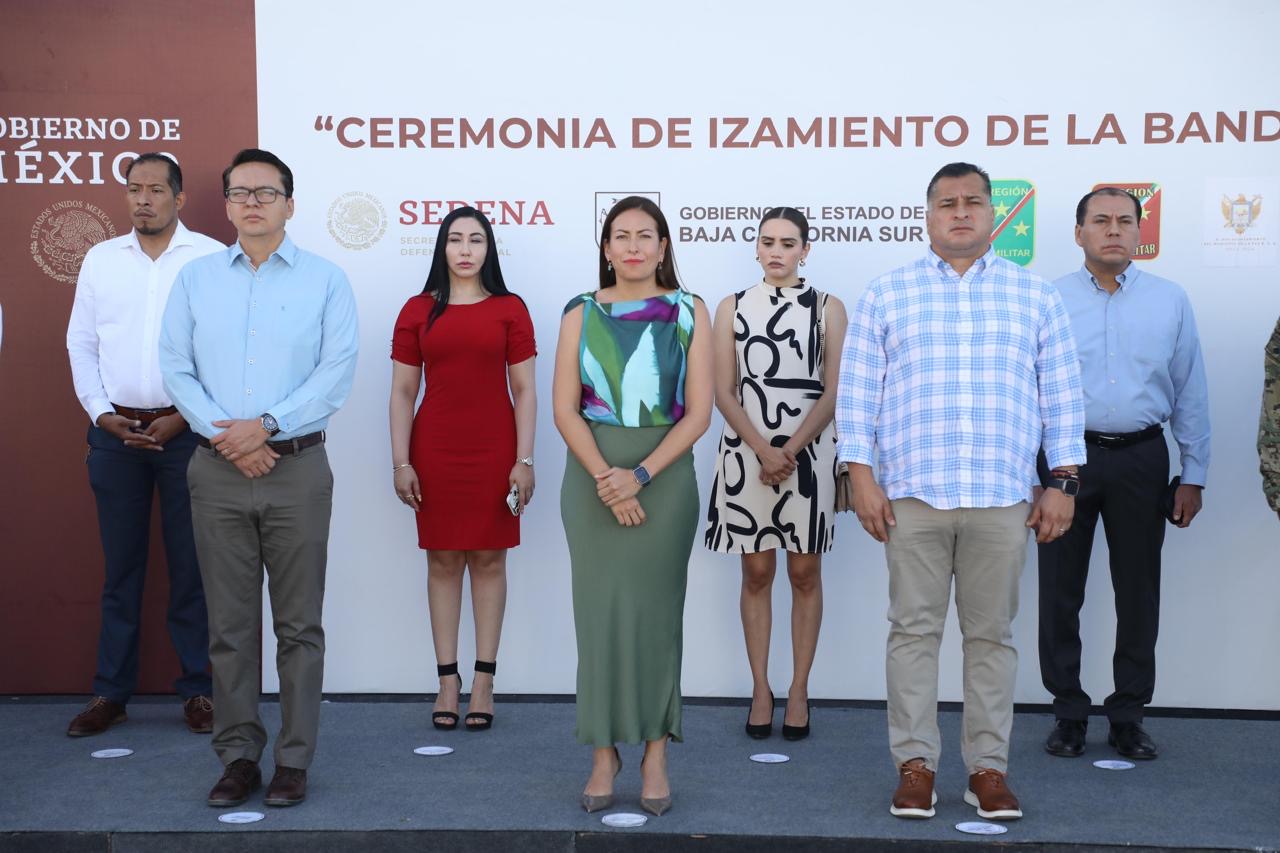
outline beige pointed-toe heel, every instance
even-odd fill
[[[581,799],[582,806],[587,813],[591,813],[603,810],[611,807],[614,802],[614,794],[600,795],[592,795],[583,793]],[[617,759],[617,768],[614,775],[615,780],[622,768],[622,760],[616,747],[614,747],[615,756]]]
[[[591,813],[607,809],[613,805],[614,799],[614,794],[598,796],[583,794],[581,800],[582,806],[587,813]]]
[[[641,798],[640,802],[642,809],[657,817],[662,816],[665,812],[669,810],[672,804],[672,798],[669,796],[660,798]]]
[[[640,801],[642,809],[657,817],[661,816],[672,807],[672,798],[669,794],[668,796],[657,798],[649,798],[641,797]],[[643,770],[643,759],[641,765]]]

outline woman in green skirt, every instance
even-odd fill
[[[614,778],[622,767],[616,743],[643,743],[641,806],[659,816],[672,804],[665,757],[667,740],[681,740],[681,690],[682,623],[688,560],[698,525],[699,501],[691,447],[709,426],[713,400],[710,318],[704,303],[679,286],[666,219],[649,199],[633,195],[618,202],[605,218],[600,239],[600,290],[573,298],[565,309],[557,348],[553,400],[556,425],[570,449],[561,494],[561,511],[570,550],[578,654],[576,734],[580,742],[594,746],[592,771],[581,800],[588,813],[612,805]]]

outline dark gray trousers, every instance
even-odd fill
[[[324,636],[321,621],[333,481],[323,443],[291,455],[282,455],[269,475],[250,480],[209,448],[197,448],[188,469],[194,532],[209,615],[210,657],[213,674],[214,725],[212,745],[224,765],[241,758],[259,761],[266,746],[267,734],[259,715],[261,654],[261,592],[265,565],[276,639],[282,725],[273,750],[276,765],[307,769],[313,758],[317,740],[323,676]]]

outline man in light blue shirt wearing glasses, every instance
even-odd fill
[[[200,438],[188,472],[194,528],[208,607],[214,702],[213,747],[226,768],[207,798],[211,807],[242,805],[262,782],[258,764],[268,738],[259,715],[261,588],[265,563],[277,642],[282,725],[274,749],[275,774],[264,798],[267,806],[293,806],[306,798],[306,771],[314,755],[322,690],[324,639],[321,618],[333,481],[324,446],[327,421],[348,397],[353,381],[358,344],[356,308],[348,278],[339,267],[294,245],[284,231],[294,209],[292,172],[274,153],[249,148],[239,153],[223,175],[227,214],[239,236],[229,249],[187,264],[177,276],[165,312],[159,346],[164,388]]]
[[[1194,315],[1187,295],[1179,285],[1139,269],[1130,259],[1138,246],[1143,207],[1136,197],[1116,187],[1102,187],[1084,196],[1077,207],[1075,237],[1085,256],[1081,269],[1054,282],[1070,317],[1079,354],[1085,399],[1087,462],[1081,469],[1073,523],[1060,539],[1039,545],[1040,599],[1040,662],[1044,686],[1053,694],[1056,723],[1044,746],[1048,753],[1069,758],[1083,754],[1091,700],[1080,682],[1081,641],[1079,620],[1097,521],[1101,518],[1108,545],[1117,619],[1116,644],[1113,661],[1114,691],[1103,702],[1110,725],[1108,743],[1126,758],[1155,759],[1159,750],[1141,725],[1154,691],[1161,557],[1166,518],[1183,529],[1198,515],[1209,462],[1210,434],[1207,383]],[[1180,485],[1169,486],[1169,453],[1162,431],[1167,421],[1180,452]],[[1041,478],[1049,474],[1041,459]]]

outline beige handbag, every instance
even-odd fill
[[[835,473],[835,509],[836,513],[853,511],[853,495],[850,475],[847,463],[839,463]],[[825,330],[824,326],[825,304],[825,299],[818,315],[819,344],[825,354]]]
[[[836,512],[853,512],[853,494],[850,475],[847,463],[839,463],[836,473],[836,493],[835,498]]]

